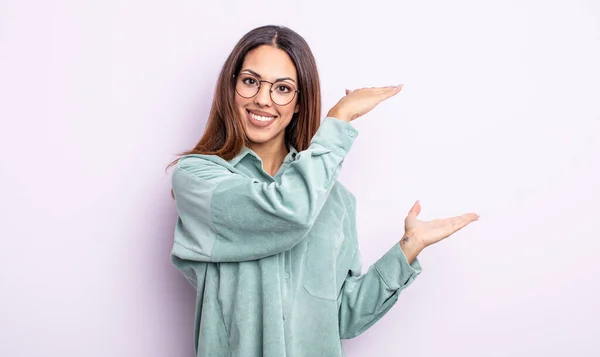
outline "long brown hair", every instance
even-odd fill
[[[235,46],[226,61],[219,75],[209,116],[203,136],[193,149],[183,152],[178,155],[198,154],[217,155],[226,160],[230,160],[236,156],[248,142],[239,113],[235,106],[235,81],[234,77],[240,70],[247,53],[253,49],[262,45],[270,45],[286,52],[294,63],[297,72],[300,92],[298,100],[299,112],[294,114],[291,121],[285,129],[285,146],[292,145],[299,151],[307,149],[320,124],[321,104],[320,82],[314,57],[306,41],[298,34],[289,28],[282,26],[269,25],[256,28],[244,35]],[[169,164],[167,169],[178,162],[179,158]]]

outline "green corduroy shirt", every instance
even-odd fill
[[[172,182],[178,215],[171,258],[175,267],[181,271],[197,292],[194,337],[196,356],[287,357],[344,356],[341,340],[355,337],[377,322],[397,301],[399,293],[421,273],[421,267],[417,259],[409,264],[397,240],[383,256],[365,272],[361,274],[361,256],[358,250],[355,197],[337,179],[345,157],[359,132],[346,121],[328,117],[323,120],[308,149],[299,153],[292,147],[274,178],[264,171],[260,157],[246,147],[230,162],[213,155],[189,155],[182,157],[174,168]]]

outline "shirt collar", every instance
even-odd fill
[[[262,160],[256,153],[246,146],[243,147],[239,154],[229,161],[230,164],[235,167],[238,163],[248,155],[253,156],[257,161],[262,163]],[[284,159],[283,163],[294,161],[296,156],[298,152],[294,146],[290,145],[288,147],[289,152]]]

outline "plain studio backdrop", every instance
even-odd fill
[[[344,89],[405,83],[404,91],[353,123],[360,133],[345,162],[340,179],[357,197],[359,238],[364,271],[402,237],[405,214],[417,198],[422,202],[421,220],[478,212],[481,219],[419,255],[424,271],[384,318],[358,338],[343,342],[348,356],[459,356],[464,357],[599,356],[600,196],[600,6],[599,0],[427,1],[154,1],[0,0],[0,237],[0,355],[8,357],[75,356],[180,357],[193,356],[194,291],[169,261],[177,212],[169,193],[171,172],[164,169],[177,153],[192,147],[204,131],[217,75],[230,50],[244,33],[263,24],[284,24],[307,39],[317,60],[322,85],[323,115],[343,96]]]

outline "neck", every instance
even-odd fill
[[[282,142],[268,142],[259,144],[251,143],[247,146],[253,151],[261,158],[263,165],[263,170],[272,176],[276,176],[275,175],[282,164],[285,157],[289,152],[289,151],[285,144],[285,140]]]

